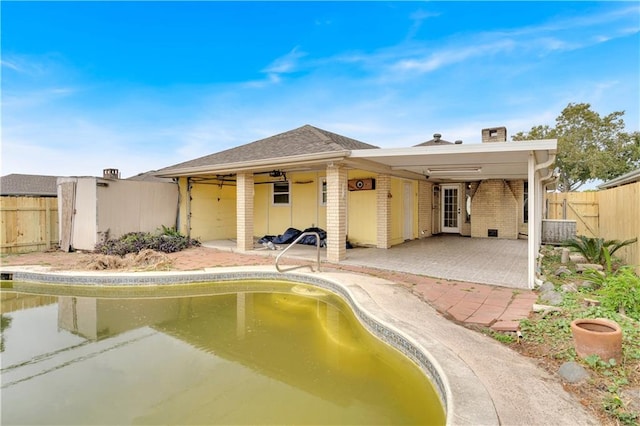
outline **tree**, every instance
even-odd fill
[[[556,119],[556,126],[541,125],[533,127],[529,132],[519,132],[513,136],[512,140],[558,139],[558,150],[556,165],[560,172],[559,189],[565,192],[575,190],[588,181],[594,179],[609,180],[640,167],[640,132],[626,133],[623,117],[624,111],[617,111],[603,117],[593,111],[588,103],[570,103]]]

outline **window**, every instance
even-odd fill
[[[321,178],[320,181],[320,185],[319,190],[320,192],[319,197],[321,207],[322,206],[326,206],[327,202],[327,183],[326,178]]]
[[[272,200],[274,205],[290,205],[290,186],[288,180],[283,182],[273,182],[273,198]]]
[[[523,200],[523,219],[524,223],[528,223],[528,182],[526,181],[525,180],[523,189],[524,193]]]

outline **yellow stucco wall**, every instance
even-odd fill
[[[348,195],[347,208],[347,236],[349,241],[354,245],[375,246],[377,242],[376,194],[376,190],[363,190],[361,191],[347,191]],[[352,170],[348,172],[348,179],[359,179],[376,178],[376,174],[370,172],[359,170]]]
[[[287,228],[291,227],[301,230],[314,226],[319,227],[326,230],[326,207],[321,205],[321,187],[324,174],[317,172],[306,172],[302,173],[289,173],[286,178],[290,181],[290,205],[273,205],[273,186],[268,183],[259,183],[274,181],[266,175],[256,176],[255,180],[254,211],[254,233],[257,238],[266,235],[278,235],[283,233]]]
[[[290,178],[293,201],[291,213],[291,226],[297,229],[301,230],[318,225],[318,214],[320,201],[319,197],[318,184],[319,179],[317,173],[296,173]]]
[[[395,178],[391,178],[391,231],[390,244],[393,246],[401,243],[408,239],[412,239],[417,238],[418,220],[418,185],[417,181]],[[411,210],[410,224],[408,225],[409,233],[405,236],[405,215],[405,206],[408,206]],[[410,186],[409,193],[405,193],[405,184]],[[404,197],[409,197],[407,201]]]
[[[234,186],[221,186],[212,184],[192,183],[190,195],[187,189],[186,179],[180,178],[180,224],[181,232],[188,233],[188,227],[190,223],[190,234],[192,238],[197,238],[202,241],[232,238],[236,238],[236,190]],[[187,219],[189,202],[190,204],[191,218]]]
[[[325,173],[315,172],[290,173],[287,177],[290,182],[290,205],[274,205],[271,181],[275,180],[267,175],[255,175],[254,196],[254,236],[277,235],[292,227],[302,230],[312,226],[319,227],[326,230],[326,206],[322,205],[322,184]],[[236,238],[236,187],[197,183],[192,184],[190,202],[185,178],[180,178],[180,231],[186,234],[189,222],[191,229],[190,236],[204,240]],[[377,242],[377,199],[375,189],[361,191],[347,191],[347,234],[350,242],[357,245],[375,246]],[[404,230],[405,208],[405,182],[410,185],[411,211],[410,238],[418,238],[418,181],[395,178],[391,179],[391,212],[392,218],[391,245],[401,244],[405,239]],[[347,179],[377,178],[377,174],[362,170],[350,170]],[[187,220],[189,208],[191,212],[190,220]]]

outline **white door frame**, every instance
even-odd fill
[[[446,233],[460,233],[460,226],[461,210],[459,193],[460,193],[460,184],[441,184],[441,232]]]

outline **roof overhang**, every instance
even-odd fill
[[[409,178],[418,178],[423,176],[433,182],[460,181],[472,181],[488,179],[502,179],[511,180],[528,178],[528,163],[530,155],[533,155],[535,164],[545,164],[554,158],[557,150],[557,139],[546,140],[507,142],[497,142],[461,145],[457,144],[406,148],[389,148],[336,151],[276,157],[249,161],[173,169],[154,173],[157,177],[175,177],[235,174],[245,172],[262,172],[275,169],[290,170],[323,166],[332,162],[343,162],[349,166]],[[538,169],[542,176],[550,174],[551,164],[545,168]]]
[[[533,155],[535,165],[544,164],[554,159],[557,149],[557,139],[545,140],[508,142],[497,142],[462,145],[450,145],[351,151],[350,159],[362,159],[388,166],[393,171],[412,172],[426,177],[431,181],[471,181],[489,179],[504,179],[511,180],[528,178],[528,163],[530,155]],[[550,173],[551,163],[547,167],[538,169],[543,176]]]
[[[349,155],[349,150],[343,151],[336,151],[278,157],[256,160],[215,165],[209,165],[185,168],[178,168],[170,170],[157,172],[153,175],[160,177],[176,177],[191,176],[214,175],[235,174],[245,172],[261,172],[276,169],[292,169],[303,167],[310,167],[316,165],[342,161]]]

